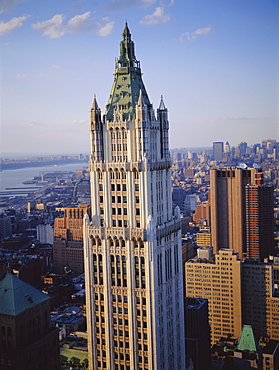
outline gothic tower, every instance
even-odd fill
[[[120,57],[116,60],[114,80],[103,120],[94,95],[91,111],[90,137],[91,145],[90,168],[91,179],[92,213],[91,221],[87,214],[84,219],[84,244],[86,287],[86,300],[90,369],[151,369],[186,369],[185,351],[180,218],[179,208],[173,212],[171,198],[171,163],[168,145],[168,113],[162,97],[156,115],[148,97],[142,78],[140,63],[136,58],[134,46],[129,29],[126,23],[120,44]]]

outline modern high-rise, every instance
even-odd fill
[[[249,258],[263,260],[273,253],[274,249],[274,205],[273,186],[267,185],[260,185],[250,184],[246,186],[246,231],[247,257]]]
[[[234,251],[238,253],[241,259],[246,255],[246,228],[245,205],[245,185],[254,183],[254,176],[258,169],[226,168],[221,169],[214,169],[210,171],[210,198],[212,245],[215,253],[222,248],[234,249]]]
[[[273,198],[273,187],[263,183],[263,174],[260,168],[223,168],[221,169],[214,169],[210,171],[210,203],[211,217],[212,245],[215,253],[221,248],[229,248],[238,253],[241,259],[247,257],[262,260],[267,257],[272,253],[274,245],[273,226],[274,225],[273,216],[274,203]]]
[[[181,251],[180,213],[177,207],[173,214],[171,198],[171,163],[168,144],[168,113],[162,97],[156,115],[148,96],[142,78],[140,63],[136,58],[134,46],[129,29],[126,23],[120,44],[120,55],[115,64],[114,80],[103,119],[95,97],[91,109],[90,137],[91,145],[90,165],[91,193],[91,209],[92,217],[84,216],[84,242],[87,322],[90,369],[153,369],[186,369]]]

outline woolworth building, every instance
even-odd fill
[[[120,55],[115,64],[114,80],[103,117],[94,95],[91,111],[90,133],[91,153],[90,157],[91,205],[91,218],[86,215],[84,221],[84,240],[87,322],[90,369],[130,370],[135,369],[165,370],[186,368],[185,348],[180,216],[179,209],[172,209],[171,184],[171,163],[168,134],[169,126],[167,109],[162,97],[156,112],[151,104],[142,79],[140,63],[136,58],[134,44],[126,22],[120,45]]]

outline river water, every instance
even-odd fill
[[[31,185],[33,184],[23,184],[23,181],[31,180],[35,176],[39,176],[42,174],[64,171],[73,171],[82,169],[83,167],[87,167],[87,162],[81,162],[79,163],[74,163],[62,165],[47,166],[37,167],[30,167],[17,169],[7,170],[3,170],[0,174],[0,192],[4,192],[8,188],[13,188],[26,187],[30,188],[34,186],[38,186],[37,184]]]

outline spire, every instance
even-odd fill
[[[90,109],[95,110],[99,110],[100,109],[97,102],[95,93],[93,97],[92,108]]]
[[[121,67],[138,67],[138,63],[139,63],[136,59],[134,48],[134,43],[131,39],[131,34],[126,21],[125,25],[124,30],[122,34],[122,40],[120,43],[120,56],[118,60],[118,64],[119,62]]]
[[[165,110],[166,109],[165,106],[163,99],[163,95],[161,95],[161,98],[159,106],[159,110]]]
[[[117,104],[120,108],[123,114],[123,118],[126,119],[135,117],[135,108],[139,101],[140,93],[142,96],[142,104],[151,109],[151,104],[142,79],[142,75],[140,66],[140,62],[136,59],[134,43],[131,38],[131,34],[126,21],[122,35],[122,39],[120,43],[120,55],[118,59],[116,59],[115,66],[114,82],[111,91],[106,108],[106,119],[113,122],[114,116],[114,111]]]
[[[131,39],[131,35],[130,30],[129,30],[127,21],[125,22],[125,26],[122,36],[123,36],[123,40],[125,39],[129,40],[128,39],[130,40]]]

